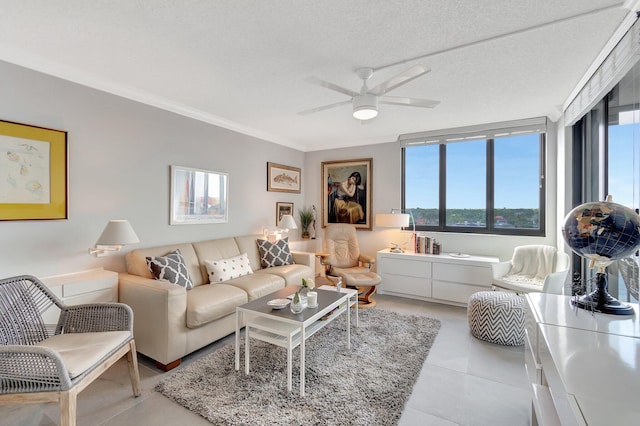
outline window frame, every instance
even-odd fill
[[[495,208],[494,203],[495,173],[494,150],[495,140],[503,136],[517,136],[526,132],[516,131],[509,135],[504,134],[500,132],[501,126],[496,126],[496,131],[483,133],[490,133],[492,137],[485,137],[486,143],[486,226],[482,227],[475,227],[454,226],[446,224],[446,145],[452,142],[453,137],[449,137],[444,133],[436,140],[425,143],[439,144],[439,181],[438,185],[439,193],[439,226],[416,225],[415,230],[421,232],[442,232],[465,233],[546,237],[546,168],[545,164],[546,154],[546,123],[543,131],[528,131],[529,134],[534,132],[539,135],[539,169],[540,173],[539,180],[539,205],[540,225],[538,229],[518,228],[501,228],[495,227]],[[413,143],[402,144],[401,155],[401,165],[402,169],[401,182],[401,207],[406,210],[406,162],[407,148],[412,147]],[[478,137],[465,137],[470,142],[477,141]],[[456,140],[455,143],[465,143],[465,141]],[[455,134],[460,132],[453,131],[449,134]]]

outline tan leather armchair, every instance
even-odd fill
[[[371,266],[375,263],[375,258],[360,253],[356,230],[355,226],[350,224],[331,224],[326,227],[324,238],[324,252],[328,255],[323,258],[327,275],[342,278],[343,284],[349,287],[356,287],[359,291],[359,307],[364,308],[376,306],[376,302],[371,298],[376,291],[376,287],[381,281],[380,275],[370,270]]]

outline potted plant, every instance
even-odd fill
[[[310,237],[308,228],[311,224],[314,219],[314,214],[312,209],[306,207],[298,210],[302,229],[302,238],[307,239]]]

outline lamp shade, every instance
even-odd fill
[[[113,246],[139,243],[140,241],[138,237],[128,221],[126,220],[110,220],[102,233],[96,243],[96,245]]]
[[[376,216],[376,226],[385,227],[399,228],[408,227],[410,222],[410,215],[403,213],[388,213],[384,214],[379,212]]]
[[[297,225],[292,215],[283,215],[278,226],[281,228],[292,229],[297,229]]]

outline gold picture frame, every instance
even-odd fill
[[[68,218],[67,132],[6,121],[0,121],[0,220],[56,220]]]
[[[322,162],[322,204],[323,228],[332,223],[352,223],[357,229],[372,230],[372,158]]]
[[[297,193],[301,193],[301,170],[300,168],[288,166],[271,162],[267,162],[267,191]]]

